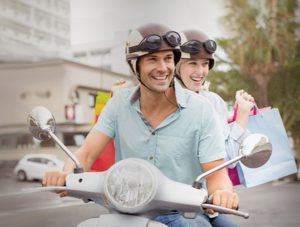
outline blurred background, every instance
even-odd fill
[[[0,0],[0,163],[1,177],[8,178],[12,176],[12,170],[18,160],[28,153],[52,153],[64,159],[63,155],[53,142],[39,142],[33,139],[26,126],[28,114],[35,105],[43,105],[50,109],[57,121],[57,136],[73,150],[82,144],[83,139],[92,126],[95,113],[95,103],[98,92],[109,93],[112,86],[119,78],[135,83],[135,79],[130,74],[125,61],[125,41],[130,30],[146,22],[156,22],[165,24],[178,31],[191,28],[200,29],[218,42],[218,49],[215,56],[217,61],[216,66],[207,79],[211,82],[210,90],[217,92],[227,101],[230,110],[233,106],[235,91],[239,89],[245,89],[254,96],[259,108],[271,106],[279,109],[290,140],[290,145],[297,161],[300,156],[300,0],[184,0],[155,0],[149,1],[139,0]],[[287,181],[297,181],[297,175],[289,177]]]

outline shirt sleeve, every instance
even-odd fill
[[[217,112],[219,119],[221,122],[222,129],[225,141],[226,156],[225,159],[226,161],[234,158],[238,156],[239,154],[239,149],[242,142],[250,133],[248,129],[245,130],[239,126],[236,122],[234,122],[229,125],[227,122],[228,110],[226,104],[222,98],[216,94],[212,92],[210,92],[211,98],[214,100],[211,100]],[[235,163],[228,167],[232,168],[237,164]]]
[[[203,110],[202,120],[201,125],[202,123],[202,129],[200,133],[200,141],[198,153],[198,156],[200,163],[206,163],[217,160],[226,158],[224,138],[222,129],[221,124],[216,112],[211,104],[208,102],[204,104],[205,106],[205,110]]]
[[[94,127],[97,130],[103,133],[112,138],[114,138],[115,137],[116,121],[117,106],[118,96],[116,95],[110,99],[104,107]]]
[[[247,129],[244,130],[244,129],[239,126],[236,122],[234,122],[229,125],[227,125],[227,127],[229,131],[228,135],[225,138],[225,143],[227,155],[226,160],[232,159],[238,156],[239,154],[239,149],[242,142],[250,133],[251,132]],[[231,168],[235,166],[237,164],[234,164],[230,166]]]

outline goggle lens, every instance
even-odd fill
[[[143,51],[151,50],[155,50],[159,48],[161,44],[161,37],[157,35],[153,35],[146,37],[145,41],[142,44],[141,42],[141,46],[143,46]]]
[[[209,40],[203,43],[197,40],[191,40],[185,43],[180,47],[182,51],[188,53],[193,54],[197,54],[201,51],[202,45],[208,53],[211,54],[215,52],[217,48],[217,45],[215,41],[211,40]]]
[[[156,34],[146,36],[140,43],[139,45],[131,47],[129,47],[129,53],[131,53],[139,51],[152,51],[159,50],[159,49],[161,46],[162,42],[162,38],[165,39],[169,46],[174,47],[180,45],[181,39],[180,34],[174,31],[168,31],[165,36],[154,35]]]
[[[163,37],[171,47],[176,47],[174,46],[180,45],[181,41],[181,37],[180,37],[179,33],[178,33],[174,31],[169,31],[171,32],[166,32],[168,33],[164,36]]]
[[[217,47],[217,46],[216,42],[212,40],[209,40],[207,41],[203,44],[208,53],[212,54],[213,53],[216,51]]]

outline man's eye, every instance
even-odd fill
[[[148,58],[148,61],[155,61],[157,59],[155,58]]]
[[[171,61],[175,60],[174,59],[173,56],[170,56],[166,58],[166,60]]]

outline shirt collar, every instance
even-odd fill
[[[177,102],[177,103],[181,108],[185,108],[187,105],[187,101],[186,92],[185,92],[183,87],[177,82],[179,81],[174,80],[175,94]],[[128,98],[130,102],[131,106],[132,105],[139,99],[140,95],[140,85],[137,85],[139,86],[133,88]]]
[[[185,108],[187,105],[187,100],[186,91],[185,93],[184,89],[175,78],[174,81],[175,91],[176,99],[178,104],[181,108]]]
[[[139,99],[140,95],[140,85],[139,85],[135,87],[131,90],[130,96],[129,94],[128,99],[131,105],[132,105]]]

